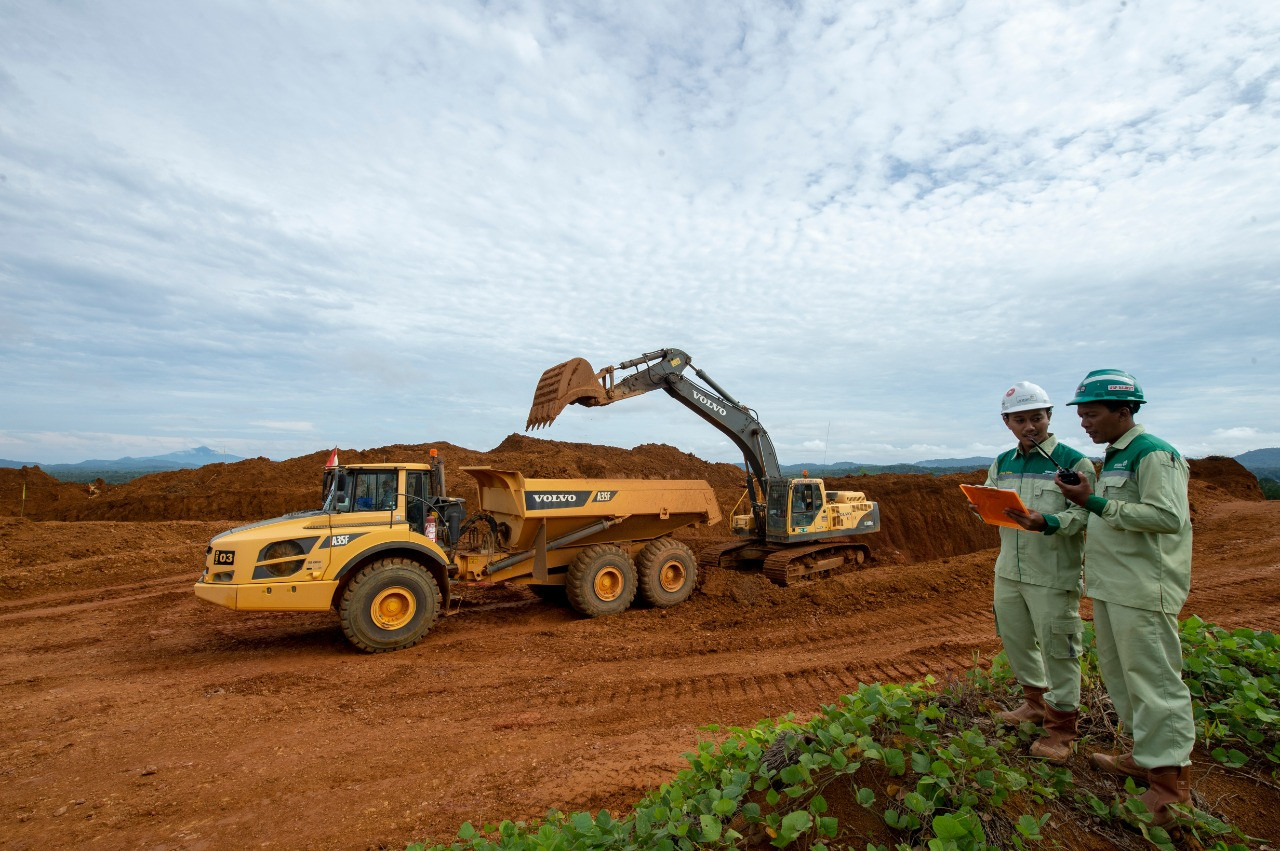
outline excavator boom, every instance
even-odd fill
[[[781,476],[772,442],[753,411],[732,397],[704,372],[693,365],[688,354],[679,349],[669,348],[648,353],[596,372],[584,358],[574,358],[545,370],[537,386],[527,422],[526,429],[549,425],[568,405],[577,404],[590,407],[606,405],[659,388],[728,436],[741,450],[751,472],[761,484]],[[682,374],[689,368],[707,385],[703,387]],[[617,370],[636,370],[622,378],[617,378]]]

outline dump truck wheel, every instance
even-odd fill
[[[583,549],[569,566],[566,585],[567,597],[573,608],[582,614],[591,617],[620,613],[628,608],[634,599],[637,588],[636,570],[628,553],[619,546],[600,544]]]
[[[440,608],[440,592],[435,578],[412,561],[399,558],[389,558],[374,562],[363,568],[349,583],[342,596],[338,611],[344,634],[355,647],[373,653],[404,649],[417,643],[436,621]]]
[[[640,597],[654,607],[669,607],[682,602],[690,597],[696,585],[698,576],[697,561],[691,549],[681,542],[668,538],[660,538],[647,544],[636,559]]]

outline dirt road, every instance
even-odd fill
[[[0,733],[0,844],[9,849],[85,845],[112,848],[400,848],[414,839],[449,841],[461,822],[538,817],[548,809],[621,811],[682,767],[704,724],[742,725],[793,711],[803,717],[864,681],[906,681],[958,672],[997,650],[990,614],[992,550],[910,564],[882,564],[831,580],[783,589],[747,573],[713,572],[692,601],[670,610],[635,609],[614,618],[587,621],[514,588],[472,589],[459,613],[443,620],[419,646],[379,657],[353,653],[332,616],[236,613],[200,603],[190,589],[208,535],[233,523],[34,522],[0,518],[0,562],[17,576],[0,603],[0,703],[6,720]],[[1185,611],[1223,625],[1280,630],[1280,502],[1202,500],[1197,516],[1193,593]],[[89,589],[36,594],[15,567],[44,553],[39,569]]]

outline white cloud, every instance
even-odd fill
[[[544,367],[579,354],[601,367],[665,345],[682,346],[730,392],[758,410],[788,464],[821,452],[869,462],[972,455],[1008,436],[991,413],[1001,386],[1026,377],[1061,399],[1091,367],[1127,366],[1149,386],[1151,427],[1178,445],[1231,454],[1276,442],[1280,252],[1280,158],[1280,12],[1268,5],[957,2],[876,2],[765,8],[665,3],[604,10],[529,3],[258,6],[31,5],[0,11],[0,376],[5,435],[130,434],[143,441],[204,434],[279,458],[334,444],[365,446],[436,439],[487,449],[522,426],[533,384]],[[659,440],[720,460],[736,460],[732,443],[666,399],[646,398],[590,415],[576,408],[543,436],[631,445]],[[49,462],[97,449],[50,438],[22,445]],[[1060,432],[1075,441],[1073,414],[1059,406]],[[1256,439],[1220,431],[1223,420],[1256,430]]]

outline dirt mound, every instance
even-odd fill
[[[861,491],[880,504],[881,531],[866,537],[878,559],[909,562],[953,556],[997,546],[999,542],[997,530],[976,519],[969,510],[959,484],[982,484],[985,480],[985,470],[971,473],[934,476],[927,474],[890,474],[845,477],[823,480],[828,489]]]
[[[319,505],[322,469],[330,453],[322,451],[277,463],[261,457],[228,464],[212,464],[198,469],[150,474],[120,485],[62,483],[36,468],[0,471],[0,513],[37,520],[76,521],[253,521]],[[515,470],[536,478],[619,478],[707,480],[716,491],[725,519],[711,528],[685,530],[680,536],[694,541],[728,537],[728,517],[743,495],[744,472],[737,465],[709,462],[665,444],[646,444],[630,449],[546,440],[514,433],[490,451],[482,452],[440,442],[362,450],[339,449],[339,459],[346,464],[427,459],[433,447],[446,464],[449,491],[476,506],[475,481],[460,469],[467,466],[487,466]],[[998,545],[997,532],[973,519],[957,485],[984,481],[984,471],[963,474],[887,474],[826,479],[828,489],[861,491],[881,504],[882,530],[866,538],[880,562],[905,563],[955,556]],[[1259,500],[1263,498],[1255,477],[1232,458],[1212,457],[1191,461],[1193,511],[1226,500]],[[27,495],[24,508],[19,500],[24,481]]]
[[[52,519],[71,512],[78,506],[98,495],[108,487],[100,483],[90,484],[65,483],[43,472],[38,466],[17,468],[0,468],[0,515],[38,519]]]
[[[1194,522],[1199,511],[1223,502],[1265,499],[1256,476],[1234,459],[1220,456],[1210,456],[1203,459],[1189,459],[1192,477],[1189,492]]]

